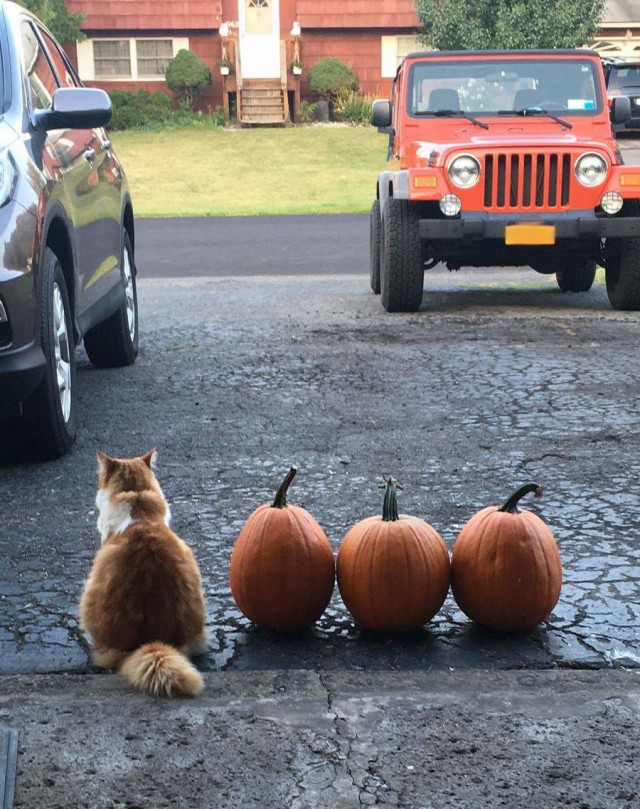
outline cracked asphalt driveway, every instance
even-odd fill
[[[520,668],[634,666],[640,659],[640,550],[638,530],[640,422],[638,416],[638,314],[610,311],[602,284],[583,295],[560,294],[552,277],[506,270],[427,273],[422,309],[412,315],[388,315],[367,286],[366,217],[353,217],[354,248],[361,254],[362,272],[314,272],[314,250],[304,253],[304,229],[288,230],[286,260],[299,271],[253,274],[246,256],[235,274],[191,277],[174,237],[176,277],[165,270],[155,278],[147,222],[139,222],[141,354],[134,368],[98,371],[79,353],[80,433],[73,455],[52,464],[0,466],[0,673],[89,671],[86,641],[78,631],[76,604],[98,542],[95,508],[96,449],[124,457],[158,447],[158,474],[173,513],[173,528],[193,547],[202,569],[208,605],[211,650],[198,664],[205,670],[276,669],[341,669]],[[546,487],[543,499],[521,504],[539,513],[556,534],[563,559],[564,583],[560,600],[548,622],[529,634],[507,637],[479,630],[466,620],[450,597],[432,623],[408,637],[370,636],[356,628],[336,592],[327,612],[311,632],[285,640],[254,629],[235,607],[228,585],[228,560],[237,534],[251,510],[270,499],[291,462],[300,468],[289,499],[309,509],[327,532],[335,550],[353,523],[380,510],[379,477],[390,472],[404,485],[399,510],[423,517],[439,530],[450,548],[464,522],[482,506],[501,503],[516,486],[532,478]],[[328,217],[323,262],[332,249]],[[216,245],[203,237],[203,251]]]

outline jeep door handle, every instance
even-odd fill
[[[92,162],[95,158],[95,150],[91,148],[85,151],[84,154],[85,159],[89,162]]]

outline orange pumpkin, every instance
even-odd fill
[[[274,503],[261,505],[249,516],[238,537],[230,561],[230,583],[233,596],[239,608],[247,618],[260,627],[279,632],[293,632],[310,626],[321,616],[330,601],[335,581],[335,561],[328,538],[313,517],[304,508],[286,504],[287,491],[298,469],[292,466],[276,495]]]
[[[385,480],[385,489],[382,516],[369,517],[356,524],[345,536],[338,553],[337,562],[337,574],[338,586],[344,603],[357,622],[367,629],[383,631],[404,631],[418,628],[430,620],[440,609],[448,593],[450,567],[449,556],[445,543],[436,530],[426,522],[414,516],[398,515],[397,496],[398,483],[392,476]]]
[[[543,490],[535,483],[529,483],[516,490],[502,507],[488,507],[475,514],[463,528],[455,542],[452,555],[451,574],[452,592],[459,607],[470,619],[490,628],[509,631],[529,630],[547,618],[558,601],[562,580],[561,560],[554,536],[543,520],[532,512],[518,510],[517,504],[524,495],[531,492],[539,498]]]

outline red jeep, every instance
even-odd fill
[[[387,311],[416,311],[422,302],[424,271],[443,261],[450,270],[466,266],[529,266],[541,273],[554,274],[563,291],[587,291],[593,283],[597,263],[605,267],[608,298],[615,309],[640,310],[640,167],[625,166],[612,131],[612,123],[624,123],[630,116],[630,100],[622,95],[608,103],[600,55],[588,50],[541,50],[537,51],[435,52],[410,54],[398,68],[391,101],[379,100],[373,104],[371,123],[389,136],[388,168],[378,176],[376,200],[371,209],[371,286]]]

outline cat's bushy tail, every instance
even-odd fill
[[[121,673],[133,685],[142,691],[154,696],[198,696],[204,685],[202,677],[187,657],[171,646],[157,641],[143,645],[127,656],[121,667]]]

